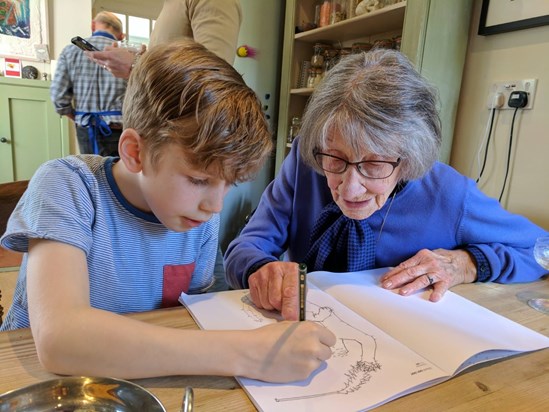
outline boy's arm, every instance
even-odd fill
[[[193,374],[204,375],[241,376],[276,382],[285,382],[305,378],[332,354],[330,348],[335,342],[335,336],[326,329],[311,322],[284,322],[250,331],[212,331],[182,330],[152,325],[90,306],[87,266],[85,253],[76,247],[54,241],[30,239],[27,277],[30,320],[39,358],[46,369],[59,374],[109,376],[131,379],[158,376]],[[272,354],[272,348],[277,346],[279,350]],[[284,345],[275,344],[284,339]]]

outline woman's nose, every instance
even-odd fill
[[[363,184],[365,179],[358,171],[355,166],[350,166],[341,176],[342,179],[339,188],[340,194],[349,199],[356,196],[362,195],[366,190]]]

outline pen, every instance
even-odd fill
[[[307,268],[306,264],[300,262],[299,267],[299,321],[305,321],[306,303],[306,288]]]

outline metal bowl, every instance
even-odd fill
[[[34,384],[0,395],[0,412],[31,412],[53,411],[72,412],[96,412],[157,411],[166,412],[165,408],[155,396],[142,387],[128,381],[111,378],[87,377],[63,377]]]

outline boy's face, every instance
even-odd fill
[[[143,166],[143,170],[140,176],[140,187],[143,201],[147,206],[164,225],[171,230],[179,232],[190,230],[209,220],[214,213],[218,213],[222,210],[223,200],[231,185],[208,170],[198,170],[189,166],[181,149],[175,145],[169,145],[164,148],[154,169],[147,160]]]

